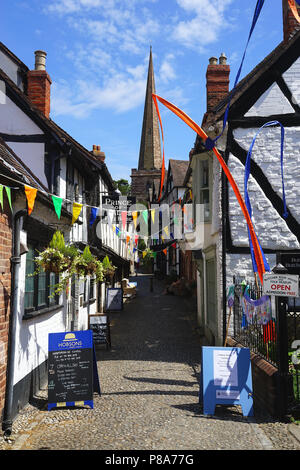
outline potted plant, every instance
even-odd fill
[[[77,274],[84,277],[90,275],[94,275],[96,272],[97,268],[96,257],[91,253],[90,248],[89,246],[86,246],[82,254],[79,255],[75,261],[75,265]]]
[[[105,256],[102,263],[103,267],[103,273],[104,279],[107,284],[111,282],[113,282],[112,281],[116,268],[117,267],[113,266],[108,257],[109,256]]]
[[[36,257],[35,260],[38,266],[38,271],[43,270],[49,272],[53,272],[57,274],[64,272],[68,267],[68,262],[65,257],[64,250],[65,252],[65,243],[64,238],[62,232],[56,231],[53,236],[51,241],[49,245],[46,249],[41,252],[39,252],[39,256]]]

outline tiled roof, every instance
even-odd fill
[[[173,178],[173,185],[176,187],[183,187],[184,185],[184,181],[187,170],[189,165],[189,161],[181,160],[170,159],[169,162],[170,167]]]

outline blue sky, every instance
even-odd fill
[[[0,40],[30,68],[34,68],[34,50],[41,49],[47,51],[47,70],[52,80],[50,117],[90,151],[93,145],[100,145],[106,156],[106,163],[114,179],[123,178],[130,179],[131,168],[137,168],[142,124],[149,51],[152,46],[157,94],[177,105],[200,125],[205,111],[206,101],[205,75],[209,58],[225,52],[231,67],[231,88],[234,82],[247,40],[254,11],[257,0],[12,0],[2,0],[1,36]],[[248,48],[241,77],[242,78],[282,41],[282,0],[266,0]],[[195,133],[170,112],[160,107],[164,133],[166,162],[170,158],[186,160],[195,140]]]

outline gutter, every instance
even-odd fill
[[[6,392],[2,428],[5,436],[10,436],[12,432],[12,420],[13,396],[15,362],[16,340],[16,329],[18,309],[19,276],[21,259],[20,252],[20,239],[21,223],[24,216],[27,215],[27,210],[22,209],[15,214],[13,220],[13,254],[11,260],[12,272],[11,295],[11,309],[9,330],[7,370],[7,375]]]

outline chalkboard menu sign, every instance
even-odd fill
[[[100,388],[93,342],[93,334],[91,330],[85,331],[80,331],[49,334],[48,371],[48,410],[56,407],[69,406],[81,406],[86,405],[93,409],[93,391],[100,393]]]
[[[110,328],[110,324],[109,319],[107,315],[95,314],[90,314],[89,317],[89,328],[93,333],[93,339],[95,347],[105,344],[107,349],[111,347]]]
[[[106,311],[118,311],[123,310],[123,290],[120,288],[108,288],[107,291],[106,307]]]

